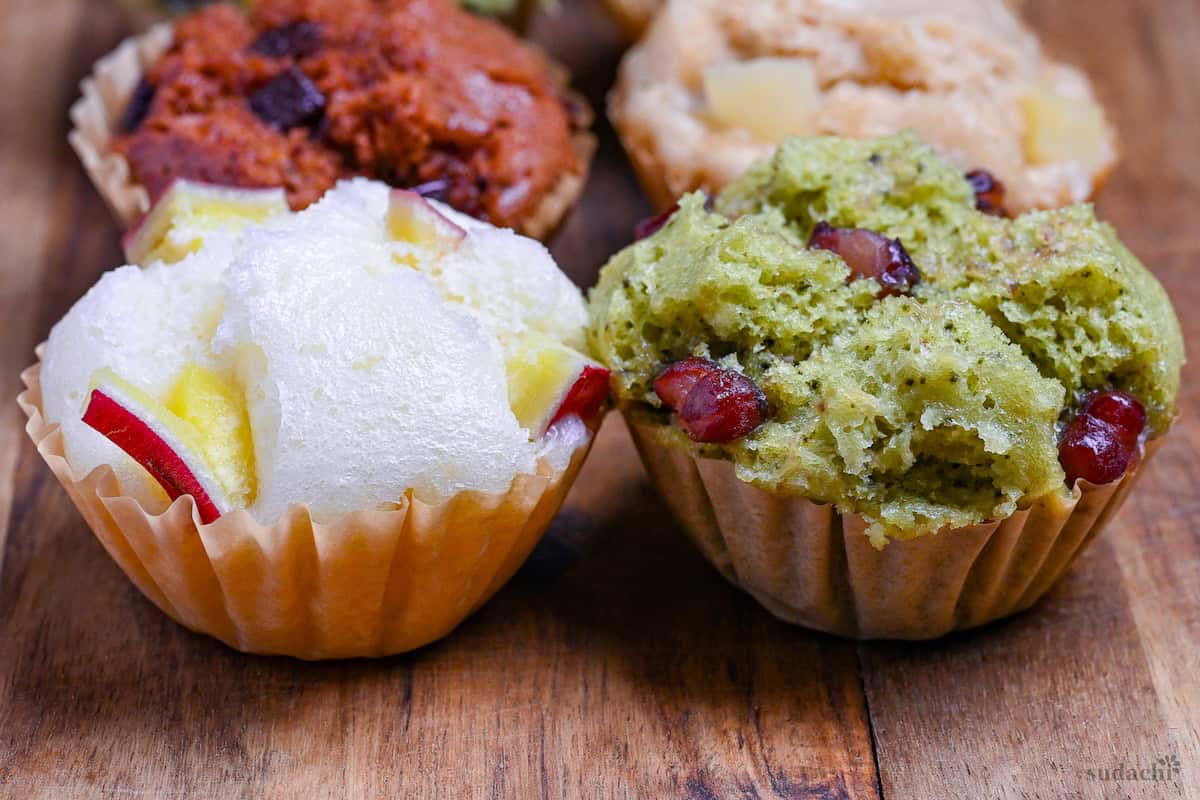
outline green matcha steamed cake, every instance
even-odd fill
[[[590,345],[614,374],[614,388],[653,475],[710,558],[739,584],[753,583],[734,562],[746,539],[783,525],[763,504],[831,506],[825,528],[857,529],[878,549],[891,540],[929,552],[955,546],[960,530],[1012,528],[1030,516],[1086,540],[1095,531],[1079,531],[1081,505],[1105,520],[1123,496],[1146,441],[1154,445],[1171,423],[1184,353],[1178,323],[1163,288],[1086,205],[1033,213],[1012,220],[980,212],[971,183],[911,134],[874,140],[792,139],[709,203],[703,195],[687,195],[660,230],[619,253],[605,266],[591,297]],[[724,465],[741,493],[754,493],[730,530],[721,528],[722,509],[681,508],[715,503],[711,476]],[[1145,412],[1136,430],[1116,427],[1111,449],[1086,450],[1112,402]],[[938,635],[917,625],[891,631],[805,618],[798,621],[865,635]],[[995,617],[1036,600],[1023,596],[976,615]],[[700,403],[695,396],[706,369],[720,379]],[[879,255],[898,272],[873,274],[863,265]],[[1042,568],[1061,572],[1075,550],[1044,561]],[[985,619],[941,620],[944,630]],[[1047,531],[1026,530],[1026,535],[1054,545]],[[721,417],[721,403],[737,407],[739,415]],[[666,469],[683,458],[693,460],[690,469]],[[706,483],[688,493],[688,478]]]

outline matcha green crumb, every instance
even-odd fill
[[[1057,434],[1083,395],[1094,389],[1124,389],[1146,406],[1150,436],[1170,425],[1184,355],[1181,332],[1164,289],[1086,205],[1004,219],[977,212],[972,189],[961,174],[909,133],[877,140],[792,139],[720,194],[711,212],[700,195],[687,196],[662,230],[612,257],[590,297],[589,343],[595,356],[613,371],[620,405],[635,414],[670,425],[651,383],[665,365],[692,355],[712,358],[751,377],[765,393],[770,409],[767,421],[749,435],[725,445],[696,445],[679,431],[680,446],[734,461],[739,477],[769,491],[799,495],[864,516],[877,543],[1005,517],[1047,493],[1067,491],[1057,452]],[[840,256],[805,246],[815,224],[823,220],[844,228],[865,228],[902,241],[923,275],[911,297],[879,297],[880,285],[870,278],[854,279]]]
[[[937,255],[936,262],[948,258],[957,230],[968,225],[975,214],[973,191],[961,173],[912,134],[908,133],[881,139],[853,140],[834,138],[793,138],[785,141],[774,157],[758,163],[717,197],[716,210],[731,217],[779,209],[796,228],[807,233],[822,220],[838,227],[863,227],[901,240],[914,256],[919,252]]]
[[[705,210],[703,195],[686,196],[669,223],[671,238],[650,237],[619,254],[604,270],[591,298],[593,323],[589,330],[589,343],[597,357],[612,369],[624,395],[656,403],[648,384],[665,363],[696,355],[718,358],[734,353],[742,364],[752,364],[758,354],[784,353],[801,360],[872,307],[878,287],[873,281],[859,280],[847,285],[848,268],[832,253],[807,251],[804,242],[779,212],[770,211],[733,220]]]
[[[1163,431],[1171,423],[1184,355],[1182,333],[1166,292],[1156,279],[1117,238],[1112,227],[1097,220],[1091,206],[1078,206],[1025,215],[1005,226],[1005,237],[993,237],[982,256],[993,268],[961,289],[964,298],[986,312],[1044,373],[1061,381],[1072,401],[1093,390],[1112,388],[1130,393],[1146,407],[1151,432]]]
[[[792,363],[780,358],[760,376],[761,386],[778,415],[745,440],[734,457],[742,480],[775,486],[781,482],[809,497],[863,512],[893,537],[1009,516],[1025,496],[1046,494],[1064,485],[1053,432],[1065,392],[1058,382],[1042,377],[1034,365],[982,313],[969,304],[948,300],[923,303],[895,296],[877,304],[856,327],[837,337],[807,360]]]

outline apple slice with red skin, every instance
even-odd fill
[[[405,189],[393,189],[390,193],[386,220],[389,232],[397,240],[439,249],[449,249],[457,246],[467,235],[467,231],[441,212],[428,200],[417,192]]]
[[[585,423],[591,420],[600,410],[608,398],[610,371],[604,368],[593,364],[588,364],[568,391],[562,403],[549,422],[547,429],[566,417],[573,415],[579,416]]]
[[[533,439],[540,438],[551,426],[568,416],[577,415],[587,423],[600,409],[608,397],[609,371],[582,353],[544,334],[532,332],[523,336],[512,348],[506,362],[510,405],[521,426],[529,430]]]
[[[173,500],[183,495],[192,495],[201,521],[205,524],[211,523],[231,509],[216,479],[207,474],[202,457],[168,426],[155,419],[145,403],[131,391],[112,382],[104,382],[92,389],[82,418],[85,423],[106,437],[147,470]]]

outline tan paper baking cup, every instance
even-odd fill
[[[146,73],[172,45],[173,37],[171,24],[163,23],[142,34],[125,40],[112,52],[96,63],[92,74],[81,82],[81,95],[68,112],[73,126],[68,138],[91,180],[121,225],[127,229],[150,210],[150,198],[146,189],[135,181],[126,158],[112,151],[114,133],[136,88]],[[578,172],[564,174],[520,228],[522,234],[547,241],[559,228],[582,193],[596,148],[596,138],[590,131],[594,114],[583,96],[568,89],[569,72],[547,57],[546,62],[564,94],[573,127],[572,146],[580,167]]]
[[[566,470],[555,475],[543,461],[534,475],[518,475],[506,495],[463,492],[441,505],[429,505],[405,495],[392,510],[354,512],[327,524],[313,521],[306,507],[294,506],[273,526],[260,525],[245,510],[229,514],[208,525],[200,525],[190,495],[150,511],[124,493],[111,467],[104,466],[79,479],[66,461],[60,429],[43,421],[39,363],[21,374],[26,388],[17,401],[28,417],[26,432],[106,550],[141,592],[171,618],[190,629],[214,637],[241,651],[316,659],[383,656],[411,650],[445,636],[497,592],[525,560],[557,512],[591,445],[580,447]]]
[[[1120,481],[1100,486],[1081,481],[1070,498],[1048,497],[1002,521],[944,531],[875,549],[866,534],[866,520],[808,500],[773,495],[738,479],[731,461],[699,458],[665,440],[662,428],[626,417],[644,464],[658,489],[688,535],[723,576],[755,597],[766,609],[783,620],[830,633],[866,639],[929,639],[987,623],[1026,609],[1044,595],[1121,506],[1141,470],[1135,467]],[[1162,440],[1161,436],[1147,444],[1143,462],[1154,454]]]
[[[149,210],[150,200],[146,189],[134,181],[127,160],[111,150],[113,134],[135,90],[145,73],[171,46],[173,36],[170,24],[159,24],[141,35],[124,40],[115,50],[97,62],[91,75],[81,82],[81,96],[70,108],[69,115],[73,127],[68,138],[93,183],[119,222],[126,228]]]

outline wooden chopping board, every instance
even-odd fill
[[[23,435],[23,419],[10,400],[0,416],[0,798],[669,797],[708,798],[1200,798],[1200,401],[1198,376],[1188,369],[1181,398],[1183,417],[1125,509],[1046,601],[1017,619],[933,644],[857,644],[783,625],[727,584],[690,548],[649,486],[620,420],[610,417],[587,468],[548,537],[509,587],[449,639],[415,653],[382,661],[318,664],[244,656],[174,625],[142,598],[111,563]],[[119,12],[101,0],[4,0],[0,15],[0,383],[9,399],[18,392],[17,375],[51,325],[119,255],[118,232],[66,146],[66,112],[79,78],[127,32]],[[1193,0],[1044,0],[1025,7],[1053,53],[1088,68],[1124,133],[1124,161],[1102,198],[1101,211],[1171,290],[1192,350],[1200,353],[1200,228],[1200,4]],[[585,287],[647,209],[609,128],[602,122],[600,155],[583,204],[554,248],[563,265]],[[582,87],[600,108],[621,51],[617,36],[594,0],[570,0],[559,17],[540,21],[534,35],[573,67]],[[1162,758],[1165,779],[1111,780],[1113,768],[1150,770]]]

